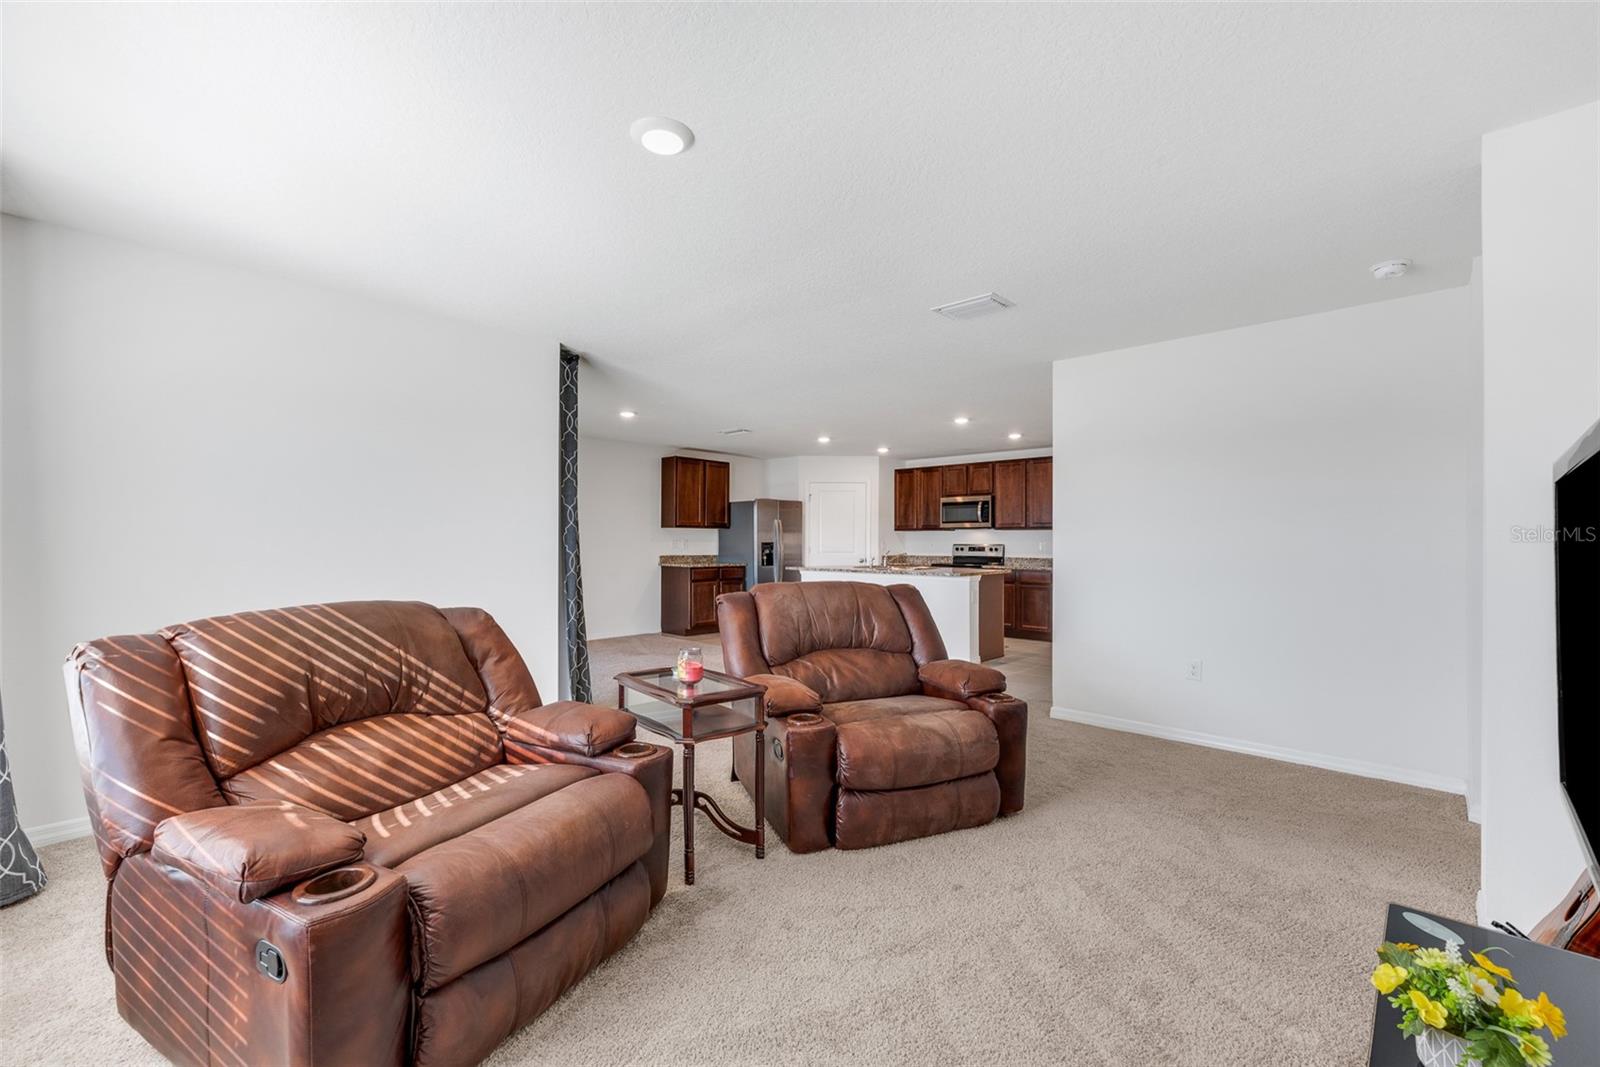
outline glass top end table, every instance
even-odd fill
[[[755,759],[753,788],[756,826],[747,828],[731,820],[711,798],[694,787],[694,753],[696,743],[754,732],[756,752],[763,752],[765,725],[765,687],[733,676],[707,670],[698,683],[679,683],[670,666],[617,674],[618,708],[632,716],[640,728],[676,742],[683,750],[682,786],[671,791],[672,804],[684,808],[684,884],[694,885],[693,813],[702,810],[718,830],[738,841],[755,846],[757,860],[765,856],[765,804],[764,759]],[[629,706],[629,692],[644,698]]]

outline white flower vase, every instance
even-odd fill
[[[1416,1050],[1420,1067],[1482,1067],[1482,1062],[1475,1058],[1467,1058],[1468,1043],[1462,1038],[1433,1028],[1428,1028],[1416,1037]]]

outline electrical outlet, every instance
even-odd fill
[[[1203,681],[1203,660],[1196,659],[1189,662],[1186,674],[1186,679],[1191,681],[1198,682]]]

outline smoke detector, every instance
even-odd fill
[[[1382,281],[1403,276],[1408,272],[1412,264],[1409,259],[1393,259],[1374,264],[1370,269],[1375,280]]]
[[[1012,302],[990,291],[985,294],[935,307],[930,310],[948,318],[960,320],[973,318],[1000,311],[1014,306]]]

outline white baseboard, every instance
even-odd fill
[[[87,836],[91,833],[89,818],[85,816],[24,828],[24,832],[35,847],[42,847],[64,841]]]
[[[1466,796],[1466,779],[1376,763],[1285,748],[1067,708],[1052,706],[1050,714],[1052,718],[1266,758],[1286,762],[1431,789]]]

